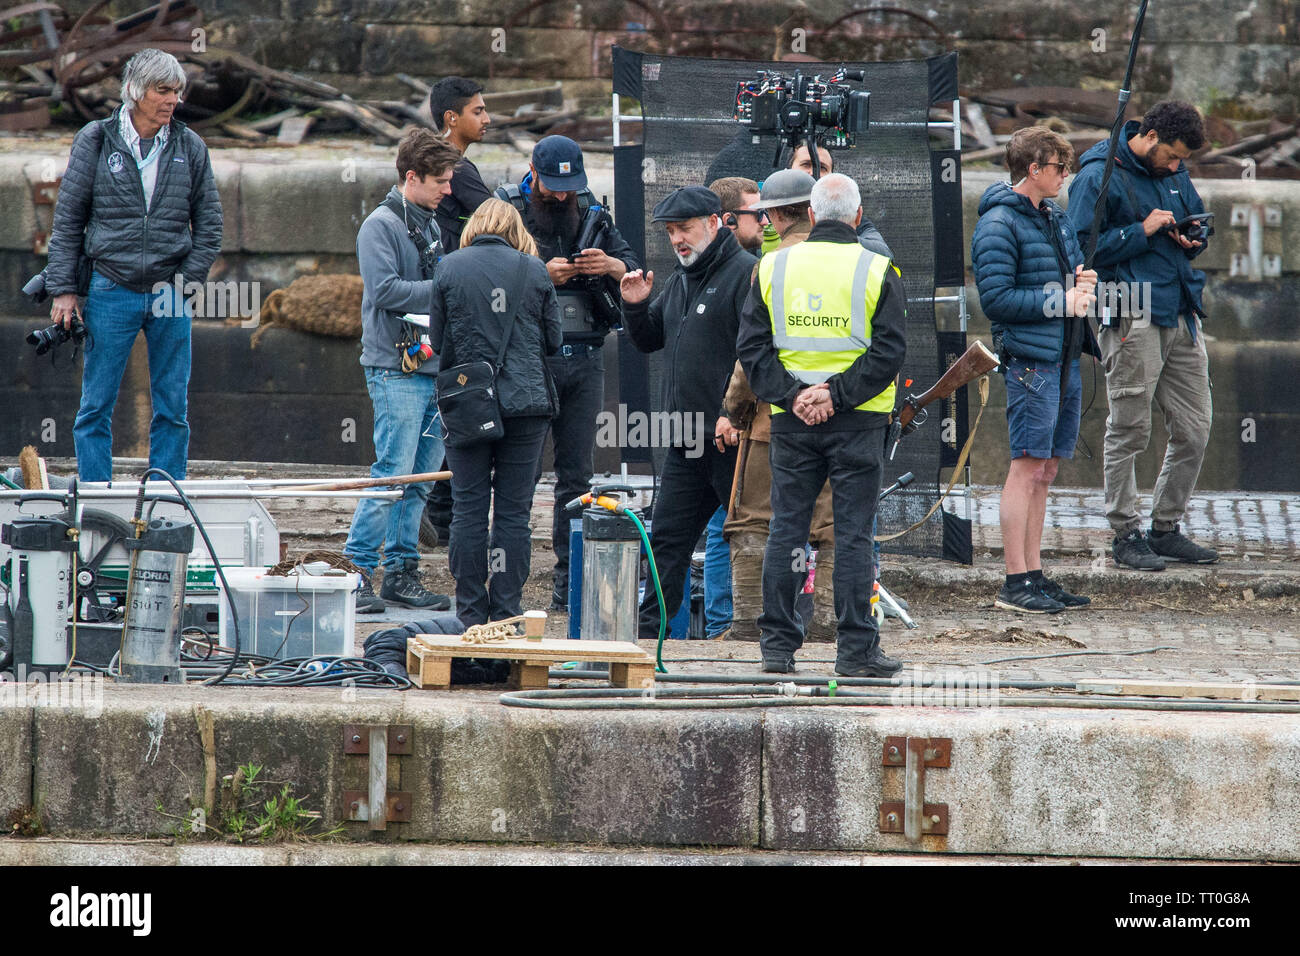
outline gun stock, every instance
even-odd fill
[[[904,400],[892,429],[893,446],[896,450],[899,439],[916,428],[915,418],[921,411],[934,402],[952,395],[956,390],[997,367],[1000,361],[981,341],[976,340],[952,365],[934,385],[920,395],[908,395]]]

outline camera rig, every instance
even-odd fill
[[[818,142],[829,149],[846,149],[854,146],[857,134],[866,132],[869,125],[869,91],[851,88],[844,80],[864,81],[866,71],[845,69],[842,65],[828,80],[818,75],[808,76],[797,70],[791,75],[767,70],[757,71],[756,79],[737,82],[733,118],[747,125],[755,135],[776,135],[780,137],[773,165],[779,165],[781,146],[788,145],[793,149],[802,143],[809,147],[814,178],[818,178],[819,164],[815,160]]]

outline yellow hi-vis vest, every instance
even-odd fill
[[[760,291],[771,318],[774,338],[781,363],[796,379],[809,385],[824,382],[834,374],[844,372],[871,346],[872,321],[891,260],[853,243],[805,241],[763,256],[759,266]],[[895,386],[892,382],[884,391],[857,406],[857,410],[887,413],[894,409]],[[773,414],[786,411],[773,405]]]

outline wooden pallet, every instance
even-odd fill
[[[541,689],[549,686],[549,669],[558,661],[577,661],[593,663],[609,663],[611,682],[619,688],[642,688],[654,684],[654,659],[634,643],[610,641],[580,641],[561,639],[530,640],[523,638],[480,644],[465,643],[458,635],[424,635],[410,637],[407,648],[407,668],[409,677],[417,687],[429,689],[448,689],[451,685],[451,663],[453,658],[502,659],[511,661],[510,685],[512,689]]]

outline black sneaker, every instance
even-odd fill
[[[357,613],[380,613],[387,609],[385,603],[374,591],[370,579],[363,574],[360,585],[355,592],[355,604]]]
[[[1091,602],[1089,597],[1073,594],[1067,591],[1057,583],[1045,577],[1033,581],[1039,593],[1062,604],[1066,609],[1089,606]]]
[[[1153,551],[1146,536],[1138,529],[1133,529],[1125,535],[1114,539],[1112,545],[1112,556],[1118,566],[1147,571],[1164,571],[1167,565],[1161,556]]]
[[[849,667],[836,664],[835,673],[840,676],[851,677],[868,677],[887,678],[896,674],[904,667],[902,662],[886,655],[878,650],[868,658],[867,663],[861,666]]]
[[[1013,586],[1004,584],[998,593],[995,603],[996,607],[1012,611],[1037,614],[1046,613],[1054,614],[1064,610],[1066,605],[1040,592],[1033,582],[1027,579]]]
[[[765,673],[795,673],[796,669],[793,659],[779,660],[772,660],[764,658],[762,665],[762,671]]]
[[[415,609],[446,610],[450,608],[450,599],[448,595],[433,593],[422,587],[416,568],[416,562],[408,560],[401,571],[393,572],[386,572],[380,594],[383,600]]]
[[[1177,524],[1170,532],[1159,532],[1153,529],[1146,538],[1152,552],[1160,556],[1185,563],[1202,564],[1211,564],[1219,561],[1219,554],[1214,550],[1197,545],[1181,533]]]

